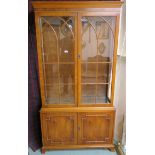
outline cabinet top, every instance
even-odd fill
[[[36,10],[45,9],[75,9],[79,8],[77,9],[93,8],[121,8],[121,7],[123,3],[123,2],[117,0],[113,1],[115,0],[111,1],[32,1],[33,8]]]

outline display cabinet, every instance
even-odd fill
[[[41,120],[42,140],[43,144],[42,151],[50,149],[65,149],[88,148],[108,148],[112,150],[114,149],[113,140],[115,116],[115,110],[113,105],[114,97],[115,74],[116,68],[116,58],[119,24],[119,15],[122,2],[118,1],[112,1],[108,2],[102,1],[60,2],[44,1],[36,2],[38,1],[32,3],[34,8],[35,14],[37,44],[39,68],[40,87],[41,91],[42,107],[40,112]]]

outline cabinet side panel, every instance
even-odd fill
[[[111,98],[111,100],[112,106],[114,103],[114,98],[115,84],[116,69],[117,54],[118,42],[119,25],[119,21],[120,17],[119,12],[116,19],[115,35],[114,50],[113,64],[112,79],[111,95],[112,100]]]
[[[40,87],[41,92],[42,106],[46,105],[45,104],[45,100],[44,85],[43,75],[42,60],[41,45],[40,30],[39,21],[39,17],[36,11],[35,14],[35,20],[36,34],[37,38],[36,36],[37,40],[37,46],[38,60],[39,73],[39,77]]]
[[[45,120],[46,114],[44,113],[40,113],[41,125],[42,138],[42,142],[43,146],[46,146],[46,141],[45,140],[46,136],[45,127]]]

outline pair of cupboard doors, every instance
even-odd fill
[[[95,12],[89,11],[85,12],[76,12],[70,11],[66,12],[60,11],[39,11],[35,13],[36,18],[36,23],[39,67],[40,78],[41,92],[43,107],[66,107],[89,106],[113,106],[116,61],[117,39],[118,34],[119,12]]]
[[[96,145],[97,146],[108,146],[112,145],[113,141],[114,118],[115,115],[114,111],[106,111],[102,112],[77,112],[79,113],[73,112],[48,112],[44,113],[44,112],[41,113],[42,129],[43,146],[46,148],[50,147],[54,150],[57,146],[59,148],[63,148],[63,146],[66,146],[71,147],[69,146],[76,147],[76,148],[81,145],[81,146],[86,147],[86,145],[92,147]]]

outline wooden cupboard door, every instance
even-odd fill
[[[81,144],[108,144],[112,143],[113,139],[113,135],[114,121],[114,113],[95,113],[91,112],[93,113],[79,113],[78,116],[78,143]]]
[[[77,114],[75,113],[49,113],[47,114],[43,114],[41,115],[42,125],[42,133],[43,145],[47,146],[52,145],[58,145],[73,144],[77,144]]]

